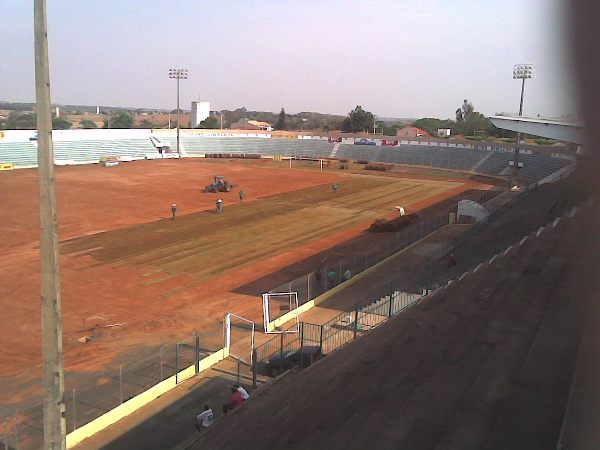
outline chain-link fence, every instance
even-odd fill
[[[545,223],[539,222],[546,214],[556,214],[569,203],[569,197],[553,206],[548,213],[544,201],[529,202],[521,208],[520,203],[540,189],[532,188],[492,212],[489,216],[486,224],[474,224],[458,237],[442,246],[425,261],[403,270],[402,275],[361,301],[352,309],[342,313],[323,324],[300,323],[299,332],[279,334],[254,350],[253,365],[237,361],[237,378],[243,383],[256,378],[258,366],[274,356],[283,370],[286,357],[299,352],[301,358],[313,358],[312,354],[304,355],[302,348],[316,347],[326,355],[405,310],[433,289],[446,283],[448,279],[456,276],[456,270],[452,273],[442,258],[450,252],[456,252],[459,263],[459,271],[467,270],[497,253]],[[212,350],[201,348],[198,336],[193,336],[181,342],[156,346],[142,359],[125,361],[100,374],[68,372],[65,378],[65,395],[67,431],[71,432],[160,382],[201,361]],[[328,261],[319,269],[321,285],[315,271],[272,291],[298,291],[300,304],[345,280],[338,275],[349,268],[355,275],[447,224],[448,215],[440,215],[390,235],[384,242],[351,255],[341,255]],[[13,413],[0,416],[0,442],[7,448],[39,448],[43,446],[43,404],[39,401]],[[493,239],[482,241],[483,231],[494,227]],[[328,285],[327,271],[333,266],[337,277]],[[496,193],[486,193],[479,201],[483,204]],[[307,359],[299,363],[306,367]]]
[[[348,280],[355,275],[375,265],[441,228],[449,223],[449,214],[445,212],[423,221],[417,222],[398,231],[385,233],[377,244],[370,245],[351,254],[340,254],[336,253],[327,255],[313,271],[270,290],[269,293],[297,292],[299,306],[319,296],[330,289]],[[498,195],[500,191],[494,190],[482,191],[474,200],[483,205]],[[277,319],[274,315],[271,320]],[[288,311],[283,311],[281,315]]]
[[[302,348],[309,346],[316,346],[326,355],[404,311],[429,294],[432,290],[444,285],[459,274],[472,268],[502,251],[509,245],[516,242],[545,224],[555,216],[570,207],[569,197],[565,196],[565,201],[558,200],[548,209],[548,199],[557,197],[555,192],[540,193],[534,201],[524,202],[531,195],[539,193],[540,187],[534,186],[496,209],[489,215],[486,223],[473,224],[460,235],[441,246],[423,262],[403,270],[402,274],[388,284],[381,287],[367,298],[360,301],[350,310],[343,312],[322,324],[301,322],[298,333],[288,333],[276,336],[255,350],[257,367],[266,359],[279,355],[278,362],[293,352],[302,354]],[[412,242],[422,235],[418,230],[405,243]]]
[[[154,346],[145,357],[135,360],[128,360],[115,364],[113,368],[99,373],[65,372],[65,391],[64,400],[66,409],[65,413],[67,433],[71,432],[172,376],[176,376],[182,371],[191,366],[195,366],[195,374],[199,371],[200,361],[214,351],[200,347],[200,337],[196,335],[176,343]],[[0,448],[34,449],[43,447],[43,411],[42,400],[34,402],[10,415],[0,416]]]
[[[448,224],[448,214],[444,213],[427,220],[416,223],[398,232],[388,233],[380,239],[378,243],[366,247],[359,252],[347,255],[336,254],[328,255],[314,271],[304,275],[270,290],[268,293],[297,292],[299,306],[309,301],[391,256],[437,230]]]

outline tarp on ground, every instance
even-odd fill
[[[462,216],[472,217],[475,222],[486,222],[489,215],[489,213],[485,207],[474,201],[466,199],[459,201],[458,205],[457,216],[457,220],[460,220]]]

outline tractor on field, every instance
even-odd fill
[[[224,176],[216,175],[215,174],[213,183],[205,187],[205,192],[215,193],[218,192],[230,192],[234,186],[224,179]]]

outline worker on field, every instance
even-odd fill
[[[338,193],[337,192],[339,189],[339,185],[336,183],[334,183],[332,187],[334,193]]]
[[[243,201],[243,200],[245,196],[245,194],[243,190],[240,190],[239,193],[239,200],[242,201]]]
[[[176,203],[173,203],[171,208],[172,216],[173,221],[176,217],[177,210],[177,206]]]
[[[223,200],[220,198],[218,198],[216,202],[216,207],[217,213],[221,213],[223,209]]]

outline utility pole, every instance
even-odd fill
[[[44,450],[66,450],[66,431],[64,393],[64,376],[63,361],[59,258],[57,228],[52,133],[50,85],[48,52],[46,0],[34,0],[35,65],[38,149],[38,167],[40,191],[40,229],[42,330],[43,378],[44,393],[43,412],[44,438]]]
[[[513,78],[522,80],[519,111],[519,117],[522,116],[523,109],[524,87],[526,78],[533,78],[534,74],[534,66],[531,64],[516,64],[513,69]],[[520,143],[521,134],[519,130],[517,133],[517,138],[515,148],[512,174],[513,180],[513,186],[518,186],[518,173],[519,169],[518,165],[519,161]]]

